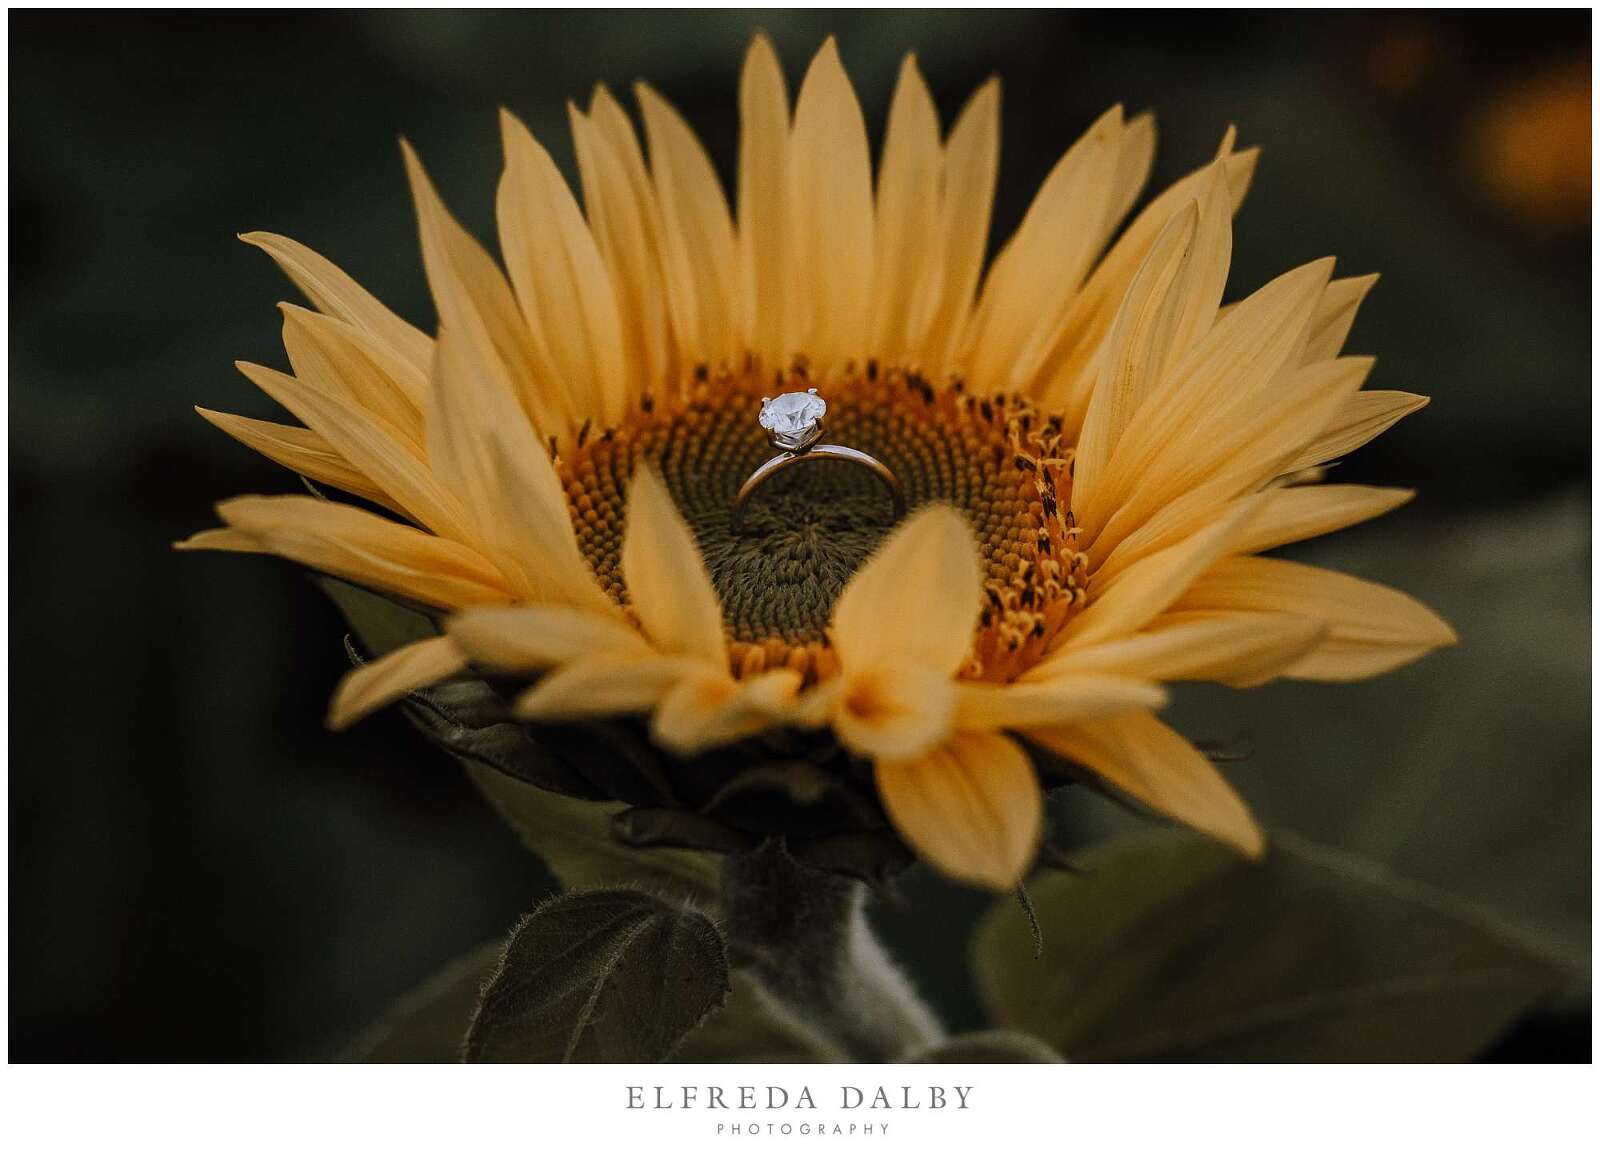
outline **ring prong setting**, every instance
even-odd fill
[[[821,438],[826,405],[814,387],[804,392],[785,392],[774,398],[763,397],[761,409],[758,419],[760,426],[767,432],[770,445],[785,451],[803,452]]]

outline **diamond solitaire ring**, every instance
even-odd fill
[[[865,468],[881,481],[892,498],[894,519],[898,519],[905,513],[905,497],[901,482],[887,466],[869,454],[841,445],[820,443],[827,404],[813,387],[804,392],[785,392],[774,398],[763,397],[758,423],[767,431],[769,443],[780,452],[761,465],[745,480],[733,502],[730,526],[735,533],[743,532],[744,508],[759,486],[778,472],[808,460],[843,460]]]

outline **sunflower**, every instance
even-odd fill
[[[1258,554],[1374,517],[1407,501],[1410,491],[1321,483],[1324,468],[1427,402],[1404,392],[1362,390],[1373,362],[1339,353],[1372,277],[1334,279],[1331,259],[1303,265],[1225,306],[1232,224],[1257,162],[1228,131],[1215,158],[1131,214],[1152,164],[1154,120],[1111,108],[1054,165],[1014,234],[985,268],[999,141],[999,83],[982,84],[945,134],[913,56],[900,69],[875,178],[861,109],[831,39],[812,60],[792,106],[773,46],[757,37],[744,62],[735,211],[692,129],[652,87],[636,86],[649,160],[626,110],[602,87],[571,117],[583,206],[545,149],[507,112],[497,214],[503,268],[450,216],[409,145],[404,150],[439,327],[433,338],[398,317],[322,256],[278,235],[251,234],[315,307],[282,306],[290,374],[246,363],[240,369],[304,426],[201,413],[253,449],[357,502],[298,495],[240,497],[218,505],[222,526],[180,546],[275,554],[434,611],[442,632],[353,670],[331,703],[335,728],[419,688],[471,671],[523,680],[512,709],[534,725],[591,717],[645,717],[659,747],[686,756],[773,729],[825,729],[870,771],[893,830],[931,865],[960,880],[1003,889],[1021,878],[1041,841],[1040,754],[1068,759],[1112,790],[1255,855],[1264,841],[1248,810],[1206,757],[1155,715],[1172,680],[1252,686],[1279,676],[1340,682],[1378,675],[1455,640],[1449,625],[1407,595],[1348,576]],[[774,478],[739,534],[728,523],[738,486],[770,452],[754,418],[764,395],[812,388],[827,398],[829,437],[870,452],[901,476],[912,512],[891,529],[868,476],[821,463]]]

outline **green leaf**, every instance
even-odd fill
[[[941,1040],[912,1052],[898,1062],[905,1063],[1063,1063],[1061,1055],[1036,1037],[1022,1032],[1003,1030],[992,1030],[963,1034]]]
[[[417,988],[399,999],[380,1019],[351,1045],[348,1055],[351,1060],[375,1063],[453,1063],[461,1061],[463,1041],[483,989],[495,972],[505,948],[504,941],[497,940],[485,944],[450,963]]]
[[[1559,966],[1441,895],[1318,847],[1280,837],[1262,861],[1249,862],[1210,841],[1180,831],[1115,840],[1082,857],[1088,876],[1045,875],[1029,888],[1046,941],[1044,958],[1036,961],[1027,921],[1011,899],[999,900],[981,924],[973,954],[980,991],[997,1022],[1036,1034],[1073,1060],[1340,1061],[1457,1061],[1470,1058],[1568,977]]]
[[[610,889],[563,895],[543,904],[521,922],[509,939],[503,962],[485,992],[466,1036],[465,1057],[470,1062],[653,1062],[664,1060],[729,994],[729,975],[724,942],[716,926],[704,915],[635,890]]]
[[[675,1063],[830,1063],[849,1062],[851,1056],[770,993],[757,976],[748,971],[734,971],[730,998],[687,1037],[673,1058]]]

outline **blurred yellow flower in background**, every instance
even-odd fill
[[[241,497],[218,506],[223,524],[181,546],[273,553],[437,611],[444,632],[352,671],[331,706],[334,726],[470,667],[529,679],[513,710],[530,721],[646,713],[660,745],[683,755],[776,726],[829,727],[848,750],[873,762],[882,806],[906,843],[951,877],[1000,889],[1018,883],[1039,844],[1043,805],[1028,745],[1065,756],[1149,807],[1256,854],[1263,837],[1245,807],[1207,758],[1155,716],[1170,681],[1352,680],[1383,673],[1455,639],[1442,619],[1401,592],[1258,553],[1376,517],[1410,498],[1405,490],[1322,484],[1322,469],[1427,402],[1409,393],[1362,389],[1373,362],[1339,353],[1372,277],[1334,279],[1331,259],[1307,264],[1224,306],[1233,220],[1256,164],[1228,132],[1215,159],[1158,195],[1130,221],[1156,147],[1153,118],[1107,111],[1052,169],[1016,232],[984,268],[999,152],[999,83],[981,85],[946,134],[912,57],[902,67],[875,176],[861,109],[831,40],[812,61],[793,105],[771,44],[756,38],[744,63],[736,212],[692,130],[651,87],[637,87],[649,161],[626,112],[604,88],[571,114],[583,207],[543,148],[507,113],[497,215],[504,269],[448,214],[411,149],[405,150],[439,325],[436,340],[401,320],[325,259],[284,237],[252,234],[316,307],[284,306],[284,341],[294,374],[241,365],[303,428],[202,411],[218,427],[311,480],[362,498],[371,508],[305,496]],[[736,535],[727,520],[738,485],[770,452],[754,418],[763,393],[811,386],[827,397],[829,434],[891,465],[914,511],[885,536],[878,494],[860,475],[820,465],[797,471]]]
[[[1578,231],[1588,226],[1591,216],[1591,68],[1588,58],[1559,61],[1502,87],[1480,107],[1470,127],[1468,147],[1473,167],[1483,187],[1498,204],[1514,213],[1522,222],[1549,231]]]

